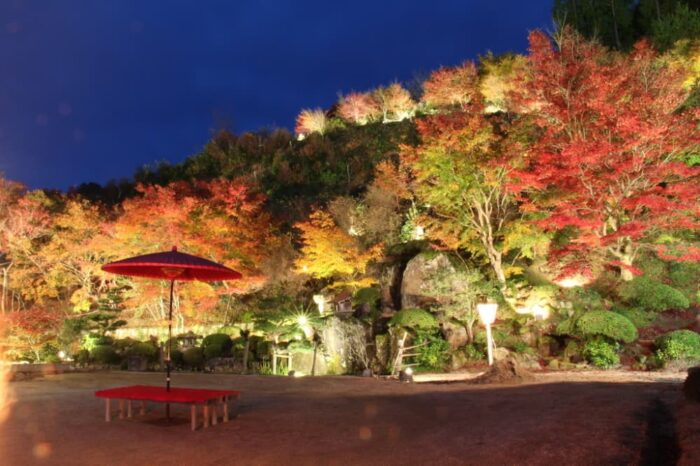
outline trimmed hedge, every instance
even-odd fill
[[[204,353],[202,349],[198,347],[189,348],[183,352],[183,361],[186,366],[193,369],[199,369],[203,367],[204,361]]]
[[[413,329],[422,329],[426,330],[435,329],[438,327],[438,321],[432,314],[422,309],[416,308],[399,310],[390,320],[389,324],[393,326],[405,327]]]
[[[663,361],[677,360],[681,359],[700,360],[700,334],[690,330],[679,330],[667,333],[657,338],[655,344],[657,349],[656,354],[659,359]]]
[[[157,360],[158,350],[154,345],[146,342],[139,342],[137,341],[130,346],[126,351],[127,356],[138,356],[143,358],[150,362],[153,362]]]
[[[644,328],[649,326],[653,323],[656,318],[656,314],[655,313],[636,308],[618,308],[613,310],[613,312],[617,313],[627,318],[634,324],[637,329]]]
[[[231,338],[228,334],[219,333],[206,336],[203,341],[202,346],[206,359],[228,356],[233,345]]]
[[[671,309],[684,309],[689,307],[690,303],[688,299],[682,291],[665,284],[653,281],[645,277],[638,277],[622,285],[620,289],[620,295],[626,301],[645,310],[659,312]]]
[[[607,311],[590,311],[581,316],[576,323],[576,330],[584,336],[603,336],[616,341],[622,341],[629,344],[638,338],[637,330],[633,323],[626,317],[618,313]]]
[[[110,345],[96,345],[92,350],[90,354],[91,359],[100,364],[110,365],[115,364],[119,362],[119,357],[114,347]]]

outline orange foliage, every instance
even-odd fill
[[[371,121],[378,119],[381,114],[381,109],[377,103],[369,93],[351,93],[341,98],[338,107],[338,113],[341,118],[354,124],[363,125]]]
[[[341,284],[355,285],[368,283],[360,278],[365,272],[370,262],[380,257],[383,245],[379,244],[364,251],[357,239],[337,226],[330,214],[319,209],[310,215],[308,221],[299,223],[295,226],[302,232],[303,244],[300,257],[295,264],[298,273],[307,274],[320,279],[334,278],[339,280]]]
[[[472,62],[468,61],[457,67],[451,68],[442,68],[432,73],[428,80],[423,84],[424,92],[422,100],[430,106],[439,107],[448,107],[457,105],[464,109],[479,97],[478,71],[476,65]]]

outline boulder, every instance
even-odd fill
[[[450,322],[445,322],[440,324],[442,336],[450,345],[451,350],[455,350],[466,345],[468,342],[468,337],[466,329],[461,325],[457,325]]]
[[[440,253],[421,253],[412,258],[407,264],[402,277],[401,288],[401,309],[414,308],[420,308],[435,301],[433,298],[425,295],[423,288],[424,283],[428,276],[432,275],[435,271],[443,269],[455,270],[446,254]]]

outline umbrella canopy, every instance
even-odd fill
[[[137,256],[106,264],[101,268],[107,272],[121,275],[170,280],[170,296],[168,320],[168,339],[166,361],[166,390],[170,390],[172,330],[172,314],[174,282],[178,280],[185,281],[213,281],[237,279],[243,277],[240,273],[222,265],[203,258],[179,252],[175,246],[169,251]],[[169,405],[167,405],[166,410],[169,419]]]
[[[219,264],[203,258],[177,251],[177,247],[173,247],[171,251],[147,254],[112,262],[103,266],[103,270],[112,273],[123,275],[159,279],[185,281],[213,281],[239,279],[243,276],[238,272]]]

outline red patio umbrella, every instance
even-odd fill
[[[169,251],[137,256],[105,264],[102,268],[104,271],[121,275],[170,280],[170,298],[168,322],[168,340],[166,364],[167,369],[166,382],[166,390],[170,391],[171,355],[172,325],[172,309],[174,284],[175,280],[186,281],[217,281],[237,279],[243,277],[240,273],[222,265],[203,258],[179,252],[175,246]]]

